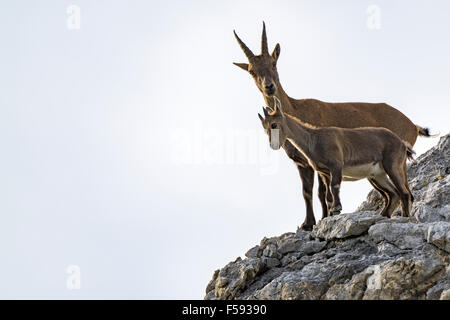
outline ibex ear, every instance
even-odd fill
[[[262,123],[264,122],[264,118],[258,113],[258,116]]]
[[[280,54],[280,45],[281,44],[277,43],[271,55],[275,60],[276,61],[277,61]]]
[[[241,68],[246,71],[248,71],[249,64],[245,63],[237,63],[233,62],[233,64]]]

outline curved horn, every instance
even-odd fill
[[[267,117],[269,116],[273,116],[275,115],[277,110],[275,106],[274,105],[275,109],[271,108],[273,107],[267,106],[265,107],[263,107],[265,116]]]
[[[263,28],[261,42],[261,54],[263,55],[267,55],[269,54],[268,49],[267,39],[265,25],[264,20],[263,23]]]
[[[279,110],[281,113],[282,111],[282,109],[280,100],[275,96],[274,97],[274,111],[273,113],[277,112]]]
[[[254,56],[253,52],[248,48],[245,44],[238,36],[234,30],[233,30],[235,37],[239,44],[241,48],[242,49],[249,60],[253,58]]]

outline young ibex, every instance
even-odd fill
[[[284,114],[282,105],[278,99],[274,96],[274,110],[264,108],[265,119],[259,113],[258,115],[269,137],[270,144],[273,149],[277,150],[288,141],[306,158],[310,166],[329,181],[329,190],[331,190],[332,202],[331,215],[339,214],[342,208],[339,196],[340,185],[342,180],[356,180],[367,178],[381,193],[391,195],[385,198],[385,206],[381,214],[385,216],[390,216],[390,201],[395,193],[400,197],[404,216],[409,217],[413,197],[409,189],[406,170],[406,161],[407,157],[411,158],[413,153],[411,147],[388,129],[371,127],[350,129],[333,127],[317,128],[303,123],[297,118]]]
[[[233,63],[237,66],[250,73],[263,96],[267,105],[274,109],[272,97],[276,97],[282,102],[285,113],[292,115],[304,122],[319,127],[335,127],[348,128],[371,127],[381,127],[389,129],[401,139],[413,146],[418,135],[430,136],[428,130],[417,126],[398,110],[384,103],[364,103],[358,102],[336,103],[325,102],[314,99],[305,99],[297,100],[288,96],[281,86],[277,69],[277,61],[280,55],[280,45],[276,44],[275,49],[269,54],[265,26],[263,22],[261,49],[261,54],[256,56],[234,32],[237,41],[248,59],[248,63]],[[306,218],[301,227],[305,230],[311,230],[315,222],[312,204],[312,193],[314,178],[314,171],[305,158],[290,142],[286,142],[283,147],[289,157],[296,163],[303,185],[303,195],[306,206]],[[322,207],[323,217],[328,216],[329,204],[332,200],[331,193],[327,188],[327,182],[319,178],[319,197]],[[398,201],[398,197],[392,194],[390,210],[394,210]]]

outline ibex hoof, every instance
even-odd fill
[[[340,205],[339,205],[335,207],[330,210],[330,214],[331,216],[338,215],[340,214],[342,210],[342,206]]]
[[[308,231],[312,231],[313,227],[313,225],[309,224],[303,223],[300,228],[301,230]]]

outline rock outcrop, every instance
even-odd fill
[[[382,198],[373,190],[355,213],[349,213],[322,219],[311,232],[299,230],[276,237],[263,239],[260,244],[250,249],[244,259],[238,258],[221,269],[215,271],[212,279],[207,286],[205,299],[450,299],[450,135],[441,138],[438,144],[409,165],[408,172],[411,190],[415,198],[411,218],[396,216],[389,219],[381,216]]]

